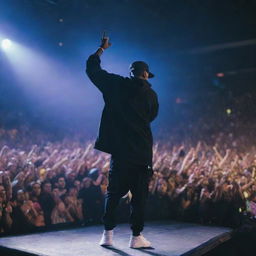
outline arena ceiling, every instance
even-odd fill
[[[0,28],[26,37],[25,31],[29,30],[40,36],[43,43],[63,41],[72,53],[76,47],[76,39],[83,35],[89,39],[96,31],[99,35],[105,28],[111,36],[116,37],[121,41],[134,40],[134,43],[145,47],[153,54],[158,54],[159,59],[171,63],[175,62],[176,73],[178,77],[187,72],[191,76],[200,74],[208,69],[212,73],[222,71],[229,71],[254,70],[256,66],[256,17],[256,0],[227,0],[223,1],[207,0],[112,0],[105,1],[99,0],[0,0]],[[11,29],[7,23],[15,24]]]
[[[88,21],[93,19],[97,22],[101,22],[104,17],[106,28],[113,32],[116,27],[116,23],[123,23],[127,31],[127,22],[133,29],[135,36],[138,29],[141,33],[142,28],[148,36],[143,36],[146,38],[154,36],[155,40],[166,38],[165,42],[162,42],[163,46],[182,50],[201,47],[218,44],[247,40],[256,38],[256,20],[255,16],[256,10],[256,0],[227,0],[223,1],[207,0],[195,0],[191,1],[185,0],[112,0],[105,1],[101,0],[11,0],[7,1],[1,0],[2,11],[11,12],[27,13],[27,15],[36,15],[43,25],[47,21],[50,23],[60,17],[65,17],[66,24],[72,26],[77,26],[84,24]],[[51,30],[58,29],[52,22],[52,26],[47,29]],[[124,17],[129,20],[123,20]],[[9,8],[6,8],[8,4]]]

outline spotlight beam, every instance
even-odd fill
[[[11,48],[12,43],[11,40],[7,39],[3,39],[1,42],[1,46],[3,50],[7,50]]]

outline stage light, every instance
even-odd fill
[[[7,49],[11,48],[12,42],[8,39],[3,39],[1,43],[1,48],[2,46],[3,50],[9,50]]]
[[[217,73],[216,76],[219,77],[224,77],[226,75],[224,73],[220,72],[221,73]]]
[[[226,109],[227,116],[228,114],[229,116],[232,112],[232,110],[228,108],[229,109]]]

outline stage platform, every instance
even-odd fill
[[[57,256],[112,256],[116,255],[127,256],[144,256],[148,255],[159,256],[176,256],[180,255],[187,256],[197,256],[202,255],[231,238],[231,229],[220,227],[211,227],[188,223],[156,221],[154,222],[147,222],[143,233],[145,237],[151,241],[154,248],[150,249],[132,249],[128,247],[130,233],[129,224],[121,224],[115,229],[114,238],[115,245],[109,248],[105,248],[98,245],[102,231],[102,226],[92,226],[61,231],[56,231],[25,235],[0,238],[0,256],[17,255],[15,256],[24,255]]]

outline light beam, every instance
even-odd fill
[[[3,50],[9,50],[11,48],[12,44],[11,40],[7,39],[3,39],[1,42],[1,46]]]

